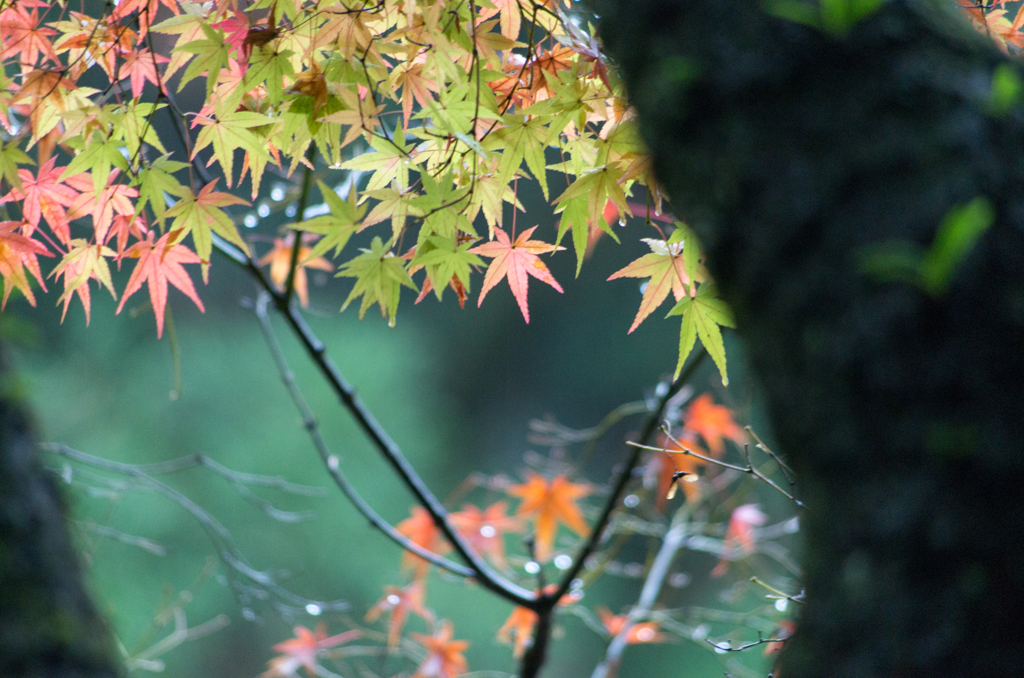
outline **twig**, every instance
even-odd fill
[[[633,450],[612,486],[613,488],[592,531],[591,535],[580,550],[572,567],[568,570],[556,592],[548,596],[551,606],[568,592],[572,582],[578,575],[587,559],[596,549],[613,511],[619,504],[620,498],[633,474],[633,470],[639,463],[642,448],[634,445]],[[655,410],[651,413],[642,430],[639,444],[645,444],[657,429],[661,420],[663,410],[671,399],[689,380],[707,355],[707,351],[702,349],[680,376],[666,391],[661,397]]]
[[[676,439],[663,429],[667,438],[675,444],[677,449],[670,450],[666,448],[647,445],[628,440],[627,444],[636,448],[650,451],[689,455],[713,465],[751,475],[763,481],[801,508],[805,508],[805,504],[800,500],[796,498],[762,473],[752,465],[749,455],[749,445],[744,445],[747,462],[747,466],[742,466],[729,463],[692,451],[683,443]],[[681,472],[678,476],[686,475],[686,472]]]
[[[416,544],[400,533],[377,513],[358,493],[341,471],[339,458],[331,453],[321,434],[314,416],[297,385],[293,374],[289,368],[271,325],[267,309],[270,299],[266,292],[260,294],[254,309],[273,359],[280,373],[282,380],[302,418],[303,424],[329,473],[339,487],[360,513],[387,536],[404,548],[440,567],[463,577],[472,577],[476,574],[474,570],[453,562]]]
[[[205,530],[216,548],[220,559],[229,566],[229,570],[256,585],[255,590],[264,598],[267,592],[274,594],[281,600],[304,609],[307,605],[315,605],[324,610],[334,611],[347,609],[349,605],[346,601],[318,601],[302,597],[280,586],[271,575],[252,568],[238,550],[228,529],[209,513],[183,494],[158,480],[134,465],[102,459],[74,449],[62,443],[42,443],[40,448],[84,464],[134,478],[140,485],[157,492],[172,500],[191,514]],[[245,601],[251,594],[242,582],[236,580],[236,590]]]
[[[734,647],[731,644],[721,645],[709,639],[704,640],[718,651],[723,652],[741,652],[754,647],[764,644],[778,642],[786,642],[790,637],[778,638],[762,638],[759,632],[759,640],[750,642]]]
[[[622,628],[612,640],[601,663],[594,669],[591,678],[606,678],[617,674],[622,655],[627,643],[627,635],[632,626],[647,616],[657,598],[676,553],[686,543],[689,517],[693,506],[687,502],[676,513],[651,566],[637,603],[630,611]]]

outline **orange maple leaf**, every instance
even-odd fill
[[[507,234],[499,228],[494,229],[497,240],[473,247],[469,252],[494,259],[486,271],[478,302],[478,308],[487,294],[502,278],[507,277],[510,288],[517,301],[526,322],[529,323],[529,312],[527,299],[528,287],[528,274],[550,285],[560,293],[564,292],[546,266],[537,255],[563,249],[563,248],[540,241],[528,240],[537,227],[536,226],[522,232],[513,243]]]
[[[513,657],[520,658],[532,642],[534,628],[538,620],[537,613],[523,606],[516,606],[497,633],[498,640],[504,643],[514,643]],[[557,606],[563,606],[576,602],[582,596],[582,592],[577,590],[566,594],[558,601]],[[551,594],[558,588],[555,584],[550,584],[544,588],[544,593]]]
[[[692,282],[686,272],[682,242],[669,244],[665,241],[644,238],[653,252],[637,259],[624,268],[612,274],[608,280],[625,277],[640,278],[649,278],[645,288],[638,312],[628,332],[632,333],[643,321],[649,315],[663,303],[670,291],[678,302],[685,294],[689,293]]]
[[[205,312],[204,306],[198,296],[190,278],[182,265],[188,263],[201,263],[200,258],[185,246],[178,244],[168,246],[170,238],[178,234],[173,230],[165,234],[154,244],[153,239],[154,233],[150,231],[146,240],[137,242],[125,251],[123,256],[138,258],[139,260],[132,272],[116,312],[120,313],[127,299],[140,289],[142,284],[146,282],[156,318],[158,338],[162,336],[169,282],[192,300],[201,311]]]
[[[362,633],[358,630],[351,630],[327,638],[324,624],[319,624],[314,633],[302,626],[293,627],[296,637],[274,645],[273,650],[283,654],[269,661],[269,669],[260,676],[260,678],[282,678],[288,676],[294,676],[300,667],[304,668],[310,677],[321,675],[320,666],[317,661],[318,655],[324,650],[358,638]]]
[[[695,436],[691,432],[685,431],[674,441],[662,435],[659,446],[669,451],[664,453],[655,453],[649,462],[647,472],[657,476],[657,488],[656,509],[660,512],[664,512],[668,501],[674,494],[673,486],[682,488],[688,502],[695,502],[700,497],[700,489],[697,483],[699,468],[707,464],[702,459],[688,454],[674,454],[672,450],[680,450],[684,448],[705,456],[710,456],[696,442]],[[677,473],[686,474],[676,478]]]
[[[385,594],[367,613],[365,619],[370,622],[374,622],[383,612],[388,612],[390,617],[388,627],[388,647],[397,647],[408,613],[413,612],[428,622],[432,622],[434,618],[432,613],[423,606],[425,590],[424,580],[416,580],[403,588],[388,586],[384,586]]]
[[[411,516],[395,526],[397,531],[407,537],[414,543],[430,551],[440,554],[450,550],[450,546],[441,533],[428,511],[419,505],[411,508]],[[421,579],[425,576],[429,567],[429,562],[409,551],[404,551],[402,557],[402,568],[414,568],[414,579]]]
[[[270,276],[272,281],[278,288],[283,290],[290,270],[295,237],[295,233],[290,233],[283,238],[275,238],[273,249],[258,261],[260,266],[270,264]],[[303,307],[308,306],[308,280],[305,268],[310,268],[327,271],[333,271],[333,267],[324,257],[308,258],[312,248],[301,244],[294,279],[294,289]]]
[[[523,528],[515,517],[505,515],[507,503],[499,500],[482,512],[478,507],[468,504],[464,505],[462,511],[450,514],[450,518],[454,526],[476,552],[487,555],[499,567],[505,567],[504,548],[504,532],[519,532]]]
[[[513,656],[518,659],[522,656],[532,640],[534,628],[538,619],[537,613],[523,606],[515,606],[512,612],[497,632],[497,639],[504,643],[514,643],[513,650]]]
[[[411,634],[413,638],[427,649],[427,656],[418,668],[411,678],[454,678],[468,671],[468,665],[462,653],[467,649],[470,643],[466,641],[452,641],[453,629],[451,622],[447,620],[442,620],[440,632],[432,636],[417,633]]]
[[[0,221],[0,275],[3,279],[4,288],[0,311],[5,307],[11,292],[15,288],[19,289],[33,307],[35,304],[35,299],[28,279],[25,273],[26,268],[35,277],[44,291],[46,291],[36,255],[53,256],[44,245],[18,232],[27,228],[26,222]]]
[[[660,626],[658,622],[644,622],[631,625],[626,633],[626,644],[633,644],[664,642],[668,637],[660,631]],[[627,623],[628,615],[614,615],[608,608],[602,607],[596,610],[597,614],[601,620],[609,634],[613,637],[617,636]]]
[[[723,544],[727,548],[739,548],[744,554],[753,552],[754,543],[753,527],[764,525],[769,517],[760,510],[758,504],[746,504],[738,507],[734,510],[730,518]],[[714,577],[720,577],[726,573],[729,561],[724,554],[710,574]]]
[[[115,252],[100,244],[92,244],[82,239],[69,240],[69,251],[62,261],[55,267],[50,276],[64,276],[64,291],[57,301],[58,306],[63,301],[62,323],[65,317],[72,297],[76,292],[82,303],[86,316],[87,326],[91,318],[91,296],[88,282],[92,279],[97,280],[110,291],[116,301],[116,297],[106,257],[114,257]]]
[[[540,561],[546,560],[550,555],[558,523],[564,523],[578,534],[584,537],[589,531],[589,527],[584,520],[576,503],[577,499],[589,494],[591,490],[588,485],[569,482],[564,475],[557,475],[550,481],[535,473],[529,471],[527,483],[513,486],[508,489],[509,494],[522,498],[516,514],[520,516],[531,516],[534,521],[536,536],[536,558]]]
[[[688,431],[701,435],[706,442],[713,456],[718,457],[724,452],[723,438],[728,438],[742,446],[746,440],[743,430],[737,425],[733,418],[732,411],[723,405],[716,405],[711,394],[705,393],[691,402],[683,417],[684,427]]]

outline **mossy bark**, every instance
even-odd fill
[[[736,314],[739,329],[766,395],[776,438],[797,469],[806,502],[804,575],[807,594],[797,633],[781,660],[784,678],[831,676],[1018,676],[1024,668],[1024,364],[1024,117],[1018,109],[994,116],[990,103],[993,73],[1006,59],[949,9],[955,3],[892,0],[840,36],[770,16],[756,0],[608,0],[600,5],[602,35],[625,80],[660,181],[702,240],[711,270]],[[936,295],[911,282],[886,281],[866,272],[861,256],[867,246],[896,242],[927,250],[949,210],[982,195],[995,207],[995,222],[954,271],[947,290]]]
[[[73,547],[66,527],[66,510],[53,479],[41,467],[30,423],[21,404],[0,347],[0,675],[4,678],[113,678],[120,674],[108,627],[96,612],[83,586],[77,551]]]

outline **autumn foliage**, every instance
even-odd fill
[[[597,241],[641,236],[648,252],[618,271],[606,271],[608,280],[631,279],[643,289],[630,333],[656,311],[681,317],[677,377],[699,341],[728,384],[722,329],[733,322],[703,264],[699,243],[684,222],[669,214],[615,72],[603,54],[591,17],[564,0],[215,0],[123,0],[118,4],[0,0],[0,267],[4,307],[14,294],[32,304],[53,285],[63,319],[74,302],[91,322],[92,293],[103,288],[124,308],[152,309],[158,338],[162,336],[178,291],[203,312],[202,289],[226,262],[246,269],[301,332],[300,313],[310,302],[309,270],[333,274],[348,293],[341,310],[358,301],[360,319],[373,306],[392,327],[402,299],[454,296],[459,304],[511,292],[526,323],[530,321],[528,286],[532,276],[536,294],[564,291],[545,261],[572,248],[578,273]],[[582,603],[584,580],[615,562],[605,542],[615,530],[629,538],[634,528],[609,521],[632,467],[596,524],[608,487],[555,467],[528,471],[523,482],[505,482],[504,498],[440,509],[423,496],[393,528],[392,539],[422,551],[401,554],[403,574],[364,615],[367,625],[387,624],[381,644],[416,656],[413,678],[452,678],[467,671],[466,642],[428,605],[429,553],[470,562],[470,574],[516,605],[495,637],[514,645],[513,656],[531,660],[538,620],[574,609],[602,634],[634,645],[668,640],[661,621],[590,610]],[[658,447],[645,456],[642,519],[662,527],[678,485],[686,494],[671,515],[688,516],[726,498],[738,477],[714,464],[750,441],[729,410],[705,394],[690,399],[664,429]],[[277,644],[265,676],[322,675],[341,645],[365,636],[357,629],[328,637],[326,628],[295,627],[295,637]],[[729,523],[713,547],[723,574],[729,562],[753,555],[766,515],[751,503],[718,510]],[[530,181],[540,190],[555,216],[553,229],[525,219],[518,191]],[[261,227],[262,212],[251,210],[273,183],[289,221],[281,230]],[[518,570],[529,573],[576,568],[562,585],[526,582]],[[413,616],[428,626],[428,634],[405,632]],[[1019,15],[1001,35],[1016,45]],[[331,377],[321,351],[309,340],[309,351]]]

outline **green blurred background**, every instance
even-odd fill
[[[216,259],[209,286],[198,290],[208,310],[201,315],[183,295],[171,290],[170,301],[180,347],[182,392],[172,400],[175,376],[168,334],[158,342],[151,310],[146,306],[133,318],[129,308],[145,302],[140,293],[115,317],[115,302],[94,288],[93,326],[87,328],[77,299],[62,325],[52,289],[36,309],[14,299],[0,320],[37,418],[41,438],[113,460],[146,464],[201,452],[233,470],[273,475],[327,489],[324,497],[303,497],[256,489],[281,509],[315,511],[316,520],[298,524],[276,523],[238,495],[226,481],[203,469],[186,470],[164,479],[223,522],[253,567],[275,573],[286,587],[306,598],[350,601],[350,616],[358,622],[388,584],[404,583],[399,550],[366,523],[330,483],[278,375],[253,313],[240,302],[257,294],[253,282],[224,259]],[[526,326],[505,283],[491,292],[482,308],[475,308],[476,290],[462,311],[450,291],[442,305],[431,296],[417,307],[404,291],[395,329],[389,329],[373,307],[361,323],[353,309],[337,314],[351,283],[312,273],[310,322],[335,361],[435,492],[445,498],[472,470],[522,479],[524,452],[547,452],[528,443],[528,421],[548,415],[571,427],[591,427],[618,404],[644,398],[675,367],[679,320],[662,321],[657,313],[631,335],[626,334],[640,300],[638,280],[604,281],[648,249],[637,238],[658,236],[637,218],[621,229],[624,245],[602,240],[576,280],[571,250],[547,260],[565,295],[535,281],[530,286],[531,323]],[[326,622],[330,634],[345,630],[345,615],[281,617],[269,603],[254,604],[249,615],[224,580],[225,570],[200,525],[178,505],[148,490],[129,490],[92,496],[75,482],[68,493],[75,518],[153,540],[167,549],[161,556],[81,528],[77,532],[96,599],[130,654],[139,652],[172,631],[153,619],[184,591],[191,601],[185,608],[190,627],[226,614],[231,623],[222,629],[163,654],[167,678],[202,676],[252,678],[264,671],[274,644],[291,636],[290,625]],[[275,322],[281,342],[327,441],[362,494],[392,523],[407,517],[411,500],[357,430],[281,322]],[[426,604],[454,623],[455,636],[473,642],[467,654],[471,670],[516,671],[511,649],[493,637],[512,607],[473,586],[431,573]],[[717,655],[698,639],[628,649],[622,675],[686,676],[765,675],[769,667],[759,648],[742,655]],[[745,582],[751,571],[740,564],[720,581],[707,577],[716,560],[705,552],[683,552],[675,567],[687,574],[665,589],[661,602],[672,609],[698,605],[742,613],[764,609],[763,591],[752,591]],[[546,676],[571,678],[589,676],[607,642],[575,616],[562,616]],[[741,420],[757,414],[739,346],[728,337],[731,389],[726,393],[709,360],[697,375],[694,386],[737,408]],[[606,575],[587,591],[584,603],[591,609],[604,603],[617,612],[637,598],[641,579]],[[587,467],[588,479],[603,484],[623,454],[622,440],[636,418],[610,432]],[[793,513],[781,499],[752,488],[746,498],[760,501],[775,523]],[[716,637],[757,638],[738,618],[706,627]],[[415,668],[403,660],[370,658],[364,666],[388,677]],[[618,559],[643,562],[650,544],[639,538]],[[555,237],[550,215],[536,235],[548,241]],[[88,480],[85,467],[75,464],[73,478]],[[519,229],[534,225],[528,214],[518,216]],[[407,628],[422,633],[425,624],[414,617]],[[711,521],[725,521],[727,508],[711,513]],[[122,290],[130,265],[114,281]]]

